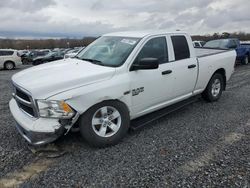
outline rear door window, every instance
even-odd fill
[[[3,51],[0,51],[0,56],[12,56],[14,53],[14,51],[5,50],[1,50]]]
[[[174,50],[175,58],[176,61],[184,59],[190,58],[190,53],[189,46],[187,40],[185,36],[172,36],[171,38]]]

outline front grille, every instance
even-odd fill
[[[35,115],[33,108],[25,105],[21,103],[18,104],[21,109],[30,115],[34,117]]]
[[[31,102],[30,99],[29,95],[28,95],[20,90],[19,88],[16,88],[16,95],[26,101]]]
[[[29,115],[33,117],[36,117],[36,112],[32,97],[26,92],[22,89],[14,85],[14,93],[13,95],[20,109],[22,110]]]

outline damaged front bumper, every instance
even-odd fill
[[[9,104],[10,110],[16,122],[16,127],[19,132],[22,136],[24,138],[31,144],[34,145],[42,145],[53,142],[61,136],[66,132],[67,133],[71,128],[77,120],[79,116],[78,112],[76,114],[70,122],[70,123],[66,125],[62,125],[60,124],[58,119],[44,118],[39,118],[31,117],[26,114],[19,108],[15,100],[13,99],[12,99]]]

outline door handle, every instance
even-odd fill
[[[197,66],[194,64],[190,65],[189,64],[188,69],[196,68],[195,67]]]
[[[163,71],[162,74],[163,75],[171,74],[172,72],[172,70],[165,70],[167,71]]]

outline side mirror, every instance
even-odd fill
[[[159,60],[156,58],[142,58],[144,59],[140,59],[138,63],[132,65],[131,70],[145,70],[158,69],[159,65]]]

